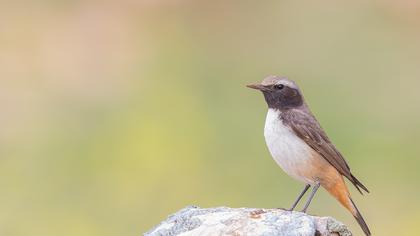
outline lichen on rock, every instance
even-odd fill
[[[248,208],[231,208],[225,207],[209,208],[205,209],[194,206],[189,206],[168,217],[167,219],[151,230],[143,234],[146,236],[176,236],[210,235],[251,236],[315,236],[328,236],[333,235],[348,236],[352,235],[346,226],[340,222],[330,217],[322,217],[312,216],[299,212],[276,209]]]

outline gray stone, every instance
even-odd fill
[[[234,208],[222,207],[205,209],[194,206],[189,206],[168,217],[167,219],[151,230],[143,234],[146,236],[182,236],[205,235],[254,236],[331,236],[333,235],[348,236],[352,235],[346,226],[340,222],[330,217],[320,217],[308,215],[300,212],[292,212],[279,209],[243,208]]]

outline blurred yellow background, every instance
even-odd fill
[[[420,2],[406,0],[364,1],[189,1],[185,0],[41,1],[12,1],[0,3],[0,187],[0,235],[102,235],[140,235],[174,212],[188,205],[244,207],[289,207],[304,186],[283,173],[270,157],[263,139],[266,106],[261,94],[243,87],[246,83],[259,81],[269,74],[285,75],[299,83],[313,111],[331,138],[347,159],[355,175],[371,190],[371,194],[362,197],[351,187],[354,198],[369,224],[374,235],[418,235],[420,218],[420,144]],[[349,225],[356,235],[362,234],[354,219],[322,189],[315,198],[309,210],[311,214],[333,216]]]

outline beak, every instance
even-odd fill
[[[262,91],[266,91],[267,89],[267,87],[261,84],[249,84],[247,85],[246,86],[246,87],[259,90]]]

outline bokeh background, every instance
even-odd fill
[[[172,213],[188,205],[244,207],[289,207],[304,185],[286,176],[271,158],[265,146],[263,135],[266,107],[261,94],[243,87],[248,83],[258,81],[270,74],[284,75],[299,82],[312,109],[331,138],[348,160],[354,172],[372,192],[362,197],[351,187],[354,198],[375,235],[418,235],[420,218],[420,144],[420,2],[407,0],[363,1],[192,1],[184,0],[42,1],[2,1],[0,10],[0,235],[19,235],[140,235]],[[331,215],[348,224],[357,236],[362,234],[353,218],[322,189],[311,206],[310,212],[317,215]]]

